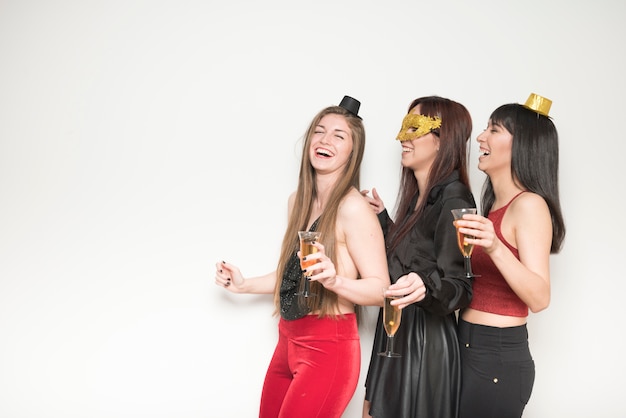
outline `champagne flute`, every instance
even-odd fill
[[[397,306],[391,305],[391,301],[401,298],[401,296],[386,295],[386,289],[383,289],[383,294],[385,301],[383,311],[383,325],[387,335],[386,346],[386,351],[378,353],[379,356],[393,358],[402,357],[399,353],[394,352],[394,336],[400,325],[401,319],[401,311]]]
[[[301,261],[300,262],[302,271],[303,270],[307,269],[317,263],[317,260],[304,260],[304,258],[319,251],[312,243],[320,240],[320,232],[314,231],[298,231],[300,242]],[[313,272],[308,270],[307,272],[303,272],[304,286],[304,290],[297,295],[307,298],[316,295],[310,292],[310,277]]]
[[[471,269],[471,257],[473,250],[474,245],[467,242],[466,239],[467,238],[473,239],[475,237],[467,235],[463,233],[459,232],[459,226],[457,226],[457,220],[461,220],[465,214],[477,214],[477,208],[461,208],[457,209],[452,209],[451,211],[455,220],[454,224],[456,228],[457,234],[457,240],[459,248],[464,258],[465,274],[466,278],[472,278],[478,276],[474,275]]]

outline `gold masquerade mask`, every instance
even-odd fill
[[[441,127],[441,118],[437,117],[430,117],[425,115],[409,113],[403,118],[402,127],[396,138],[397,140],[402,141],[414,140],[429,133],[433,130]]]

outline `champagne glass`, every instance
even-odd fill
[[[474,237],[459,232],[459,228],[457,225],[456,221],[462,219],[464,214],[477,214],[477,208],[460,208],[458,209],[452,209],[451,211],[455,220],[454,224],[456,228],[457,232],[457,240],[459,248],[464,258],[465,274],[466,278],[478,277],[472,273],[471,266],[471,257],[473,250],[474,245],[469,243],[464,239],[468,238],[473,239]]]
[[[320,232],[314,231],[298,231],[300,242],[301,262],[300,262],[302,270],[307,269],[317,263],[317,260],[304,260],[304,258],[318,251],[316,247],[311,244],[315,241],[319,241],[320,237]],[[297,294],[306,298],[316,295],[310,292],[310,277],[313,272],[311,271],[303,272],[304,286],[304,290]]]
[[[394,352],[394,336],[400,325],[401,319],[401,311],[397,306],[391,305],[391,301],[401,298],[401,296],[386,295],[386,289],[383,289],[383,294],[385,301],[383,311],[383,323],[387,336],[386,351],[378,353],[379,356],[393,358],[402,357],[399,353]]]

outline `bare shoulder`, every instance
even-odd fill
[[[349,217],[374,214],[374,213],[366,199],[364,197],[359,191],[354,188],[352,188],[348,194],[344,197],[340,205],[339,210],[341,216],[347,216]]]
[[[517,219],[532,219],[536,220],[540,217],[545,216],[550,220],[550,215],[548,206],[545,200],[538,194],[530,192],[525,192],[513,201],[510,207],[511,214]]]
[[[538,210],[547,209],[547,204],[543,198],[539,195],[535,193],[531,192],[526,192],[521,194],[518,198],[514,200],[511,206],[515,211],[519,209],[524,210],[531,210],[536,209]]]
[[[367,201],[357,189],[352,189],[343,199],[339,207],[337,219],[337,228],[344,233],[370,234],[373,230],[377,233],[380,228],[380,224],[376,215]]]
[[[384,254],[384,238],[381,226],[375,213],[365,198],[356,189],[352,189],[343,199],[338,209],[336,226],[338,242],[344,242],[352,248],[364,248],[372,245],[376,245],[380,244]]]

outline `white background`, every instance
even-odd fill
[[[434,93],[466,104],[474,119],[471,162],[472,187],[478,198],[484,177],[477,169],[476,137],[486,125],[490,112],[502,103],[523,102],[531,91],[553,99],[552,115],[561,135],[560,178],[562,203],[568,229],[564,250],[552,259],[552,303],[548,309],[529,318],[530,341],[537,368],[536,384],[524,417],[626,417],[623,395],[624,351],[623,297],[626,265],[620,245],[625,233],[618,206],[623,200],[626,7],[624,1],[532,0],[521,2],[484,1],[302,1],[0,0],[0,417],[168,417],[256,417],[263,377],[277,338],[271,296],[232,295],[214,285],[214,263],[223,259],[238,265],[247,276],[274,270],[286,222],[287,197],[295,188],[302,136],[314,114],[348,94],[360,100],[368,139],[362,174],[362,188],[377,187],[388,207],[393,208],[398,186],[400,147],[394,139],[411,99]],[[375,312],[362,325],[364,367],[359,388],[344,417],[359,417]]]

